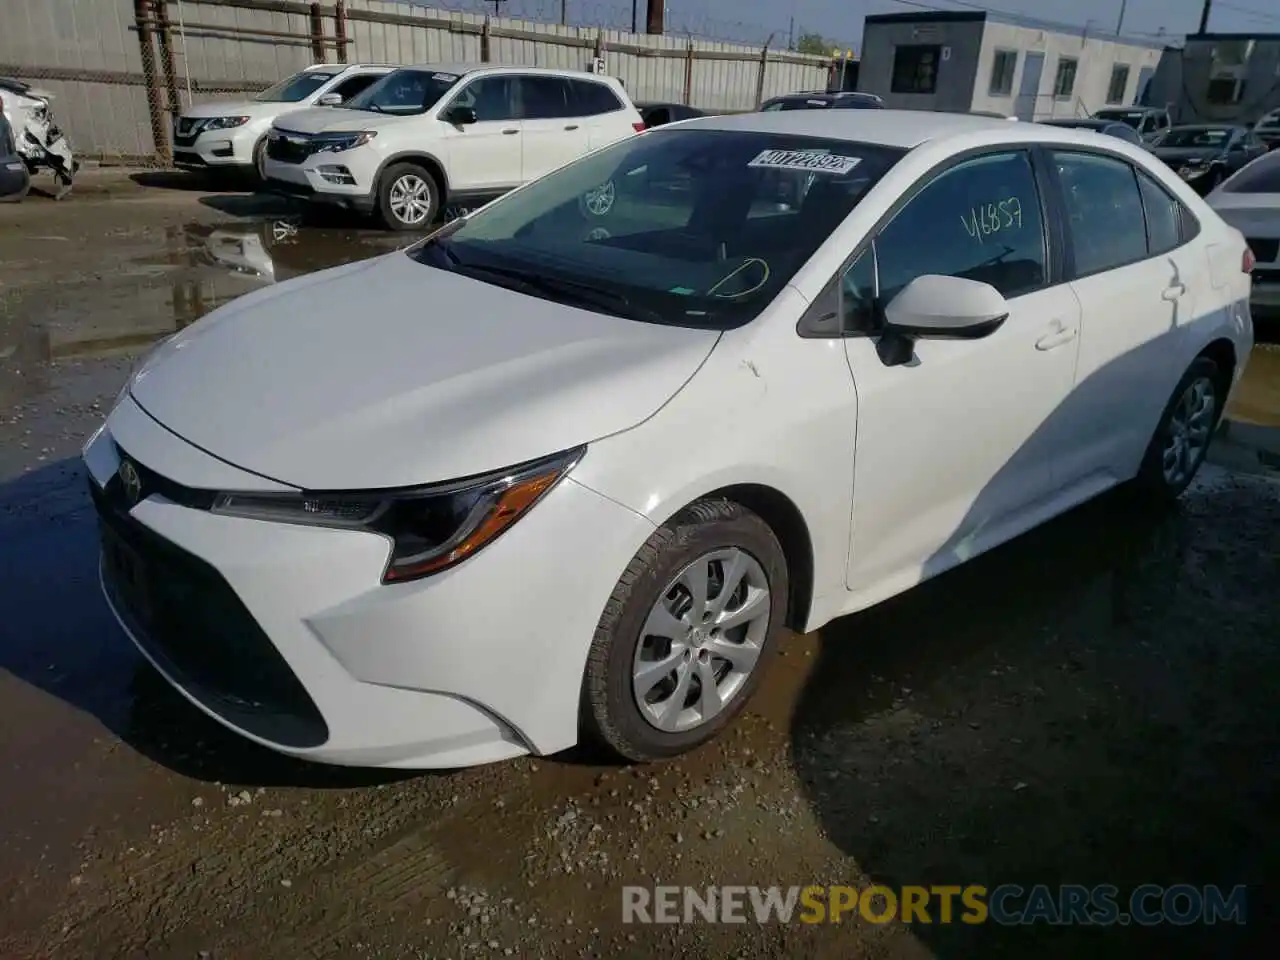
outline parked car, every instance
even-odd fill
[[[1154,154],[1177,171],[1179,175],[1203,195],[1207,194],[1232,174],[1267,151],[1265,145],[1244,126],[1212,124],[1174,126],[1151,145]]]
[[[175,165],[181,168],[251,174],[262,180],[266,136],[274,120],[282,114],[313,106],[335,106],[345,102],[393,70],[390,64],[316,64],[280,81],[248,100],[240,101],[221,100],[190,106],[175,120],[173,152]]]
[[[682,120],[705,116],[705,112],[686,104],[670,103],[637,103],[636,106],[647,129]]]
[[[1257,261],[1253,273],[1252,302],[1255,307],[1266,309],[1273,317],[1280,308],[1280,152],[1272,151],[1255,160],[1227,179],[1206,198],[1209,205],[1226,221],[1244,234]]]
[[[23,81],[7,77],[0,77],[0,114],[6,119],[14,149],[26,167],[29,175],[33,175],[46,168],[53,174],[56,184],[53,194],[55,199],[61,199],[70,192],[79,163],[74,157],[69,139],[54,119],[51,104],[53,94]]]
[[[417,768],[459,766],[563,750],[585,735],[636,761],[670,758],[714,737],[745,707],[786,627],[804,632],[879,602],[1013,538],[1119,483],[1169,501],[1191,484],[1227,398],[1251,354],[1250,254],[1243,237],[1150,153],[1063,128],[888,109],[860,114],[700,118],[620,140],[440,229],[405,250],[302,277],[233,301],[168,340],[143,359],[83,455],[103,532],[103,585],[112,610],[146,657],[197,706],[239,734],[283,753],[340,764]],[[817,179],[798,205],[775,203],[776,176]]]
[[[759,109],[763,112],[822,109],[832,108],[841,109],[883,109],[882,99],[876,95],[853,92],[836,92],[834,93],[801,93],[779,96],[764,102]]]
[[[304,111],[279,118],[268,140],[266,167],[269,185],[280,192],[378,215],[387,227],[398,230],[422,229],[432,223],[444,205],[467,204],[501,194],[596,149],[645,130],[643,120],[617,78],[577,71],[478,65],[424,65],[398,70],[340,108]]]
[[[1168,110],[1164,108],[1144,107],[1136,106],[1100,109],[1093,114],[1093,119],[1122,122],[1134,128],[1146,143],[1150,143],[1169,129],[1173,124]]]
[[[1120,139],[1140,147],[1145,145],[1143,140],[1136,130],[1127,124],[1119,122],[1093,119],[1047,119],[1039,122],[1052,126],[1075,129],[1088,130]]]
[[[4,115],[0,111],[0,202],[17,202],[24,198],[29,190],[30,178],[26,164],[16,150],[10,126]]]
[[[1253,127],[1253,133],[1266,145],[1269,150],[1277,148],[1280,144],[1280,109],[1269,112],[1261,117]]]

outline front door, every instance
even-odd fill
[[[1045,57],[1044,53],[1036,52],[1029,52],[1025,55],[1022,75],[1015,107],[1015,114],[1019,120],[1030,121],[1034,119],[1038,102],[1038,98]]]
[[[935,574],[1020,532],[1054,488],[1054,450],[1051,438],[1058,409],[1072,390],[1080,307],[1068,284],[1050,285],[1039,187],[1029,154],[1016,149],[965,160],[932,179],[875,238],[874,244],[844,276],[845,320],[859,330],[860,304],[889,302],[910,280],[925,274],[955,275],[992,284],[1008,298],[1009,318],[996,332],[981,340],[919,340],[909,364],[889,366],[881,357],[873,329],[845,341],[858,401],[854,495],[848,586],[871,602]]]
[[[512,188],[522,183],[522,123],[519,119],[514,78],[507,75],[490,75],[477,78],[466,84],[441,111],[439,120],[449,159],[450,185],[453,193],[498,193]],[[464,125],[449,123],[443,119],[453,107],[470,107],[476,111],[477,123]]]

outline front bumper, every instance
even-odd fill
[[[327,153],[313,156],[300,164],[283,162],[267,157],[263,166],[268,189],[279,194],[338,206],[364,213],[373,212],[376,198],[372,185],[372,175],[367,175],[358,163],[351,162],[350,153]],[[352,182],[335,182],[334,177],[349,177]]]
[[[512,528],[469,561],[424,581],[388,587],[379,583],[389,547],[383,538],[367,533],[243,519],[214,514],[189,500],[202,477],[209,489],[235,489],[237,470],[178,440],[127,398],[85,449],[85,461],[106,535],[102,585],[116,617],[144,655],[196,706],[245,737],[285,754],[335,764],[415,768],[451,768],[564,749],[576,743],[581,677],[594,628],[620,573],[654,527],[640,516],[566,478]],[[132,508],[124,503],[117,474],[122,452],[162,480]],[[271,482],[245,473],[242,484],[259,489]]]
[[[189,169],[245,167],[253,167],[253,153],[257,136],[251,131],[233,128],[202,132],[194,137],[181,137],[175,133],[173,143],[173,161],[176,166]]]

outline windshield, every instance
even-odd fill
[[[1174,128],[1169,131],[1161,138],[1159,146],[1163,148],[1213,148],[1225,146],[1231,137],[1232,130],[1228,128]]]
[[[390,73],[344,104],[345,108],[400,115],[421,114],[433,107],[460,79],[459,74],[416,69],[401,69]]]
[[[298,102],[307,98],[335,77],[338,73],[318,71],[306,71],[278,82],[256,96],[255,100],[267,102]]]
[[[1148,114],[1142,111],[1112,110],[1101,110],[1094,114],[1095,118],[1122,122],[1135,129],[1140,128],[1142,121]]]
[[[646,321],[719,329],[742,325],[757,316],[904,151],[846,141],[748,131],[665,128],[628,139],[572,163],[498,201],[409,252],[418,261],[540,295]]]

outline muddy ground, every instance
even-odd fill
[[[99,178],[61,204],[37,197],[0,211],[0,719],[0,958],[601,957],[1246,957],[1273,951],[1280,828],[1280,460],[1225,442],[1179,509],[1153,517],[1109,496],[914,592],[782,647],[751,710],[723,741],[668,766],[623,769],[586,750],[450,774],[388,775],[291,763],[242,742],[196,712],[140,662],[98,598],[94,520],[75,454],[113,399],[140,347],[257,285],[386,250],[406,241],[339,220],[298,226],[290,208],[168,176]],[[1082,928],[916,925],[639,927],[621,923],[622,885],[867,883],[872,878],[891,884],[1249,884],[1245,925]],[[1280,381],[1280,353],[1261,351],[1238,417],[1261,424],[1280,413],[1266,398]]]

